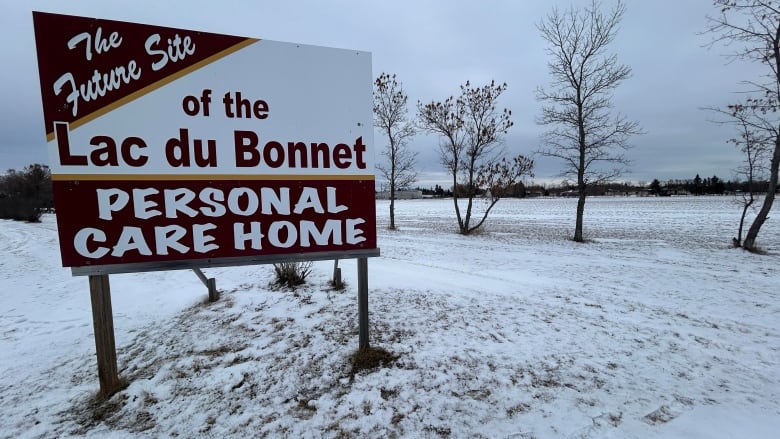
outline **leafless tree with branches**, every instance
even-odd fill
[[[416,134],[414,123],[407,118],[407,103],[408,97],[405,93],[401,82],[397,80],[395,74],[382,73],[374,82],[373,107],[375,127],[379,128],[388,139],[388,144],[382,154],[386,157],[387,163],[377,163],[377,167],[388,182],[390,193],[390,220],[389,229],[395,229],[395,208],[396,190],[408,187],[416,180],[417,174],[415,170],[416,154],[408,148],[408,141]]]
[[[732,110],[731,114],[737,122],[739,127],[739,136],[728,140],[739,148],[744,155],[744,161],[736,170],[739,175],[745,177],[747,185],[747,191],[741,193],[739,201],[742,207],[737,237],[733,240],[734,246],[742,247],[742,235],[746,216],[748,211],[753,205],[756,199],[755,188],[755,182],[760,178],[765,170],[765,160],[773,140],[767,137],[765,132],[752,130],[750,119],[750,115],[738,110]]]
[[[549,88],[537,88],[537,98],[545,104],[537,123],[551,127],[542,136],[542,146],[537,153],[562,160],[564,164],[561,176],[575,179],[578,196],[574,241],[583,242],[583,221],[585,202],[589,187],[607,182],[620,176],[628,162],[623,153],[629,147],[628,140],[631,136],[642,133],[639,124],[620,114],[613,114],[612,93],[631,73],[630,67],[619,63],[616,55],[607,53],[607,46],[614,40],[626,7],[620,0],[610,12],[602,13],[600,4],[594,0],[590,6],[582,10],[573,7],[565,12],[555,8],[536,26],[547,43],[548,63],[551,80]]]
[[[418,103],[418,118],[421,128],[430,133],[440,135],[440,159],[453,181],[453,200],[460,234],[469,235],[482,226],[492,208],[504,194],[504,190],[531,172],[533,161],[520,155],[510,160],[505,160],[503,148],[503,137],[513,124],[510,110],[498,111],[496,105],[498,98],[507,88],[507,83],[497,84],[493,81],[481,87],[474,87],[467,81],[461,88],[461,95],[456,98],[451,96],[442,102]],[[490,198],[481,218],[475,225],[471,223],[475,195],[480,187],[490,190]],[[459,201],[460,196],[467,198],[465,215],[461,213]]]
[[[775,198],[778,184],[778,169],[780,165],[780,116],[778,112],[780,104],[780,3],[773,0],[714,0],[713,4],[718,8],[718,15],[708,17],[710,25],[706,31],[715,35],[712,44],[720,43],[734,50],[731,54],[733,58],[761,64],[766,67],[766,73],[763,77],[744,81],[748,88],[749,97],[738,103],[730,105],[724,111],[730,114],[739,125],[749,130],[756,138],[769,140],[771,147],[768,185],[763,203],[752,223],[741,245],[746,250],[757,251],[756,240],[761,228],[767,219]]]

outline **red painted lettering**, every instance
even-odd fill
[[[237,167],[253,167],[259,165],[260,161],[260,154],[257,148],[259,140],[257,134],[252,131],[235,130],[234,135],[234,144]]]
[[[88,164],[87,157],[82,155],[72,155],[70,151],[69,136],[69,128],[68,123],[62,122],[54,122],[54,126],[59,155],[60,164],[64,166],[83,166]]]

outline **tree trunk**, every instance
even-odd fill
[[[493,207],[497,204],[498,200],[499,199],[494,199],[488,206],[483,215],[480,221],[473,227],[470,229],[469,233],[476,230],[480,228],[485,221]]]
[[[390,222],[389,229],[394,230],[396,228],[394,220],[394,210],[395,192],[394,187],[391,186],[390,203],[389,209],[390,217]]]
[[[736,239],[735,246],[740,247],[742,246],[742,236],[745,219],[748,210],[754,201],[752,191],[749,199],[744,202],[743,209],[740,219],[738,230],[738,234]],[[752,186],[752,181],[750,183]]]
[[[458,223],[460,233],[463,233],[463,223],[458,202],[458,198],[457,194],[458,190],[457,181],[457,169],[453,173],[453,192],[452,190],[454,206]]]
[[[394,211],[395,194],[396,186],[396,154],[395,145],[390,131],[388,128],[388,135],[390,139],[390,149],[391,147],[390,156],[391,160],[390,167],[390,212],[390,221],[389,230],[395,230]]]
[[[583,105],[581,93],[582,89],[582,83],[580,82],[577,87],[577,110],[578,138],[579,154],[577,172],[578,204],[577,205],[574,241],[580,243],[584,242],[583,235],[583,220],[587,186],[585,178],[586,160],[587,151],[586,142],[586,135]]]
[[[468,201],[467,206],[466,213],[461,229],[461,233],[464,235],[469,235],[472,231],[469,226],[471,217],[474,193],[475,193],[475,188],[473,183],[474,179],[474,169],[475,165],[474,160],[475,159],[471,158],[468,178],[467,191]]]
[[[465,235],[471,234],[469,227],[472,207],[473,199],[473,194],[470,187],[469,190],[467,207],[465,216],[461,226],[461,233]]]
[[[756,251],[755,241],[764,222],[765,222],[772,207],[778,183],[778,169],[780,166],[780,135],[775,138],[775,146],[770,166],[770,178],[765,198],[762,206],[759,212],[750,227],[743,243],[743,248],[749,251]]]
[[[580,190],[577,204],[576,219],[575,232],[573,240],[580,243],[584,242],[583,235],[583,224],[584,210],[586,198],[586,194],[584,190]]]

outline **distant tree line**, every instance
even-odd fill
[[[38,164],[32,164],[19,171],[12,169],[8,170],[5,175],[0,176],[0,219],[8,219],[32,222],[40,222],[41,215],[46,211],[53,208],[53,200],[50,168],[44,165]]]
[[[692,179],[672,179],[665,182],[661,182],[657,179],[653,180],[648,188],[650,195],[664,196],[671,195],[720,195],[752,192],[757,193],[765,192],[768,186],[768,182],[764,180],[742,181],[722,180],[716,176],[701,178],[698,174]]]
[[[521,182],[515,182],[500,189],[502,198],[525,198],[527,194],[525,185]],[[421,192],[425,196],[436,198],[449,198],[453,197],[453,188],[445,189],[441,186],[437,184],[432,188],[425,188],[417,187],[414,189]],[[469,190],[466,184],[460,184],[456,186],[454,193],[459,197],[467,196],[471,191],[471,195],[477,197],[486,197],[490,195],[490,191],[486,188],[480,187],[475,187]]]
[[[766,193],[767,181],[763,180],[744,181],[736,180],[723,180],[716,176],[702,178],[697,174],[693,179],[669,179],[665,181],[654,179],[650,184],[629,182],[604,182],[592,185],[588,189],[587,196],[640,196],[644,195],[655,196],[690,195],[733,195],[743,193]],[[504,198],[551,197],[579,196],[576,183],[565,181],[560,183],[550,184],[526,184],[522,182],[516,182],[504,191]],[[436,185],[432,188],[415,187],[425,196],[436,198],[448,198],[453,196],[453,188],[445,189],[441,185]],[[487,196],[487,188],[473,188],[474,195],[478,197]],[[466,192],[465,186],[460,185],[455,189],[462,197]]]

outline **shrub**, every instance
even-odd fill
[[[51,174],[49,168],[44,165],[35,164],[26,167],[21,171],[10,170],[4,175],[0,175],[0,218],[34,222],[39,222],[44,209],[52,207],[52,195]]]
[[[299,261],[295,262],[285,262],[274,264],[275,276],[276,276],[274,282],[276,285],[293,289],[300,285],[304,284],[307,276],[311,273],[313,264],[311,261]]]
[[[10,219],[20,221],[35,222],[39,222],[43,212],[43,209],[39,208],[35,201],[23,198],[16,198],[4,197],[0,199],[0,219]]]

